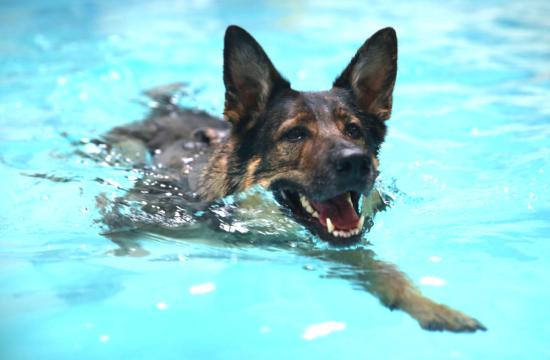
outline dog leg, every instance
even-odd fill
[[[437,331],[466,332],[473,332],[486,329],[479,321],[447,306],[437,303],[426,297],[415,287],[406,276],[393,265],[375,259],[372,251],[361,249],[351,250],[323,250],[310,255],[339,264],[339,266],[331,267],[328,276],[346,279],[366,290],[378,298],[382,304],[392,310],[399,309],[407,313],[418,321],[419,325],[426,330]]]

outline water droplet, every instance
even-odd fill
[[[192,295],[200,295],[204,294],[209,293],[215,290],[215,285],[212,283],[203,283],[205,284],[200,284],[192,286],[189,289],[189,293]]]
[[[111,71],[109,74],[110,78],[113,80],[120,80],[121,76],[120,75],[117,71]]]
[[[433,286],[442,286],[446,284],[446,281],[443,279],[432,276],[425,276],[420,279],[420,284],[424,285]]]
[[[92,154],[99,154],[101,153],[101,149],[94,144],[89,143],[85,143],[84,150],[85,153]],[[83,141],[83,140],[84,139],[80,140]]]
[[[322,323],[316,324],[308,326],[304,332],[303,337],[306,340],[312,340],[318,337],[326,336],[336,331],[341,331],[346,328],[346,324],[342,322],[330,321]]]
[[[108,342],[110,339],[108,335],[101,335],[99,338],[100,341],[106,343],[104,342]]]

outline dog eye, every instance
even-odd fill
[[[353,139],[358,139],[360,138],[362,134],[361,129],[357,124],[353,123],[349,123],[345,125],[345,127],[344,131],[346,135]]]
[[[283,140],[284,139],[291,142],[297,142],[302,140],[308,136],[308,130],[303,127],[299,126],[292,128],[286,132],[283,136]]]

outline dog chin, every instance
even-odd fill
[[[360,241],[365,230],[365,220],[366,216],[362,205],[364,196],[362,192],[352,191],[345,191],[332,197],[321,200],[317,200],[309,197],[302,191],[285,188],[274,192],[276,198],[289,212],[292,217],[307,228],[311,232],[322,240],[329,242],[331,245],[342,246],[347,246],[355,244]]]

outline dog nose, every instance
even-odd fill
[[[366,153],[359,149],[342,149],[339,154],[336,160],[335,166],[336,170],[340,175],[345,176],[349,176],[353,178],[363,178],[368,174],[369,170],[369,159]]]

